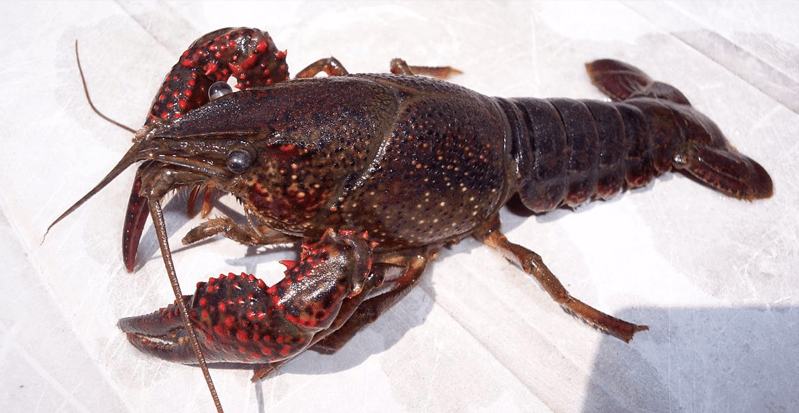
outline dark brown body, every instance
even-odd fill
[[[219,99],[193,112],[158,132],[158,136],[190,136],[198,132],[221,137],[229,134],[245,138],[259,151],[262,167],[233,181],[230,192],[244,194],[269,226],[292,235],[313,237],[320,235],[329,227],[368,231],[381,250],[423,246],[463,237],[499,210],[516,184],[516,163],[510,155],[512,132],[506,116],[494,100],[456,85],[424,78],[408,76],[354,75],[354,76],[290,81],[265,90],[247,90]],[[262,125],[269,125],[267,135]],[[247,130],[257,131],[248,136]]]
[[[345,77],[294,80],[263,90],[246,90],[214,101],[155,133],[160,137],[187,137],[202,133],[209,137],[235,136],[248,140],[259,152],[262,168],[237,178],[226,191],[244,195],[269,227],[294,236],[317,237],[330,227],[369,232],[382,251],[424,246],[462,239],[493,216],[513,194],[518,193],[526,207],[539,214],[561,206],[575,206],[589,199],[607,199],[625,188],[645,185],[658,175],[685,166],[690,144],[726,145],[726,141],[712,122],[688,105],[654,97],[640,97],[617,103],[565,99],[491,98],[450,83],[415,76],[353,75]],[[753,174],[763,169],[753,162]]]
[[[664,172],[677,170],[729,196],[748,201],[772,196],[772,180],[761,166],[733,148],[713,122],[695,110],[676,88],[654,81],[637,68],[614,60],[601,60],[585,65],[592,82],[616,102],[580,101],[567,99],[491,98],[447,82],[413,76],[418,70],[435,75],[453,72],[450,68],[409,67],[401,60],[392,61],[392,75],[347,75],[341,64],[333,58],[321,59],[296,75],[305,79],[325,70],[329,78],[289,80],[284,57],[266,33],[253,28],[221,29],[201,37],[180,57],[157,94],[145,125],[135,134],[133,147],[103,180],[56,221],[63,219],[130,165],[141,161],[128,205],[123,238],[123,256],[128,269],[133,271],[137,246],[149,213],[152,218],[177,303],[149,315],[121,319],[119,325],[133,345],[160,358],[204,366],[205,360],[258,364],[257,380],[309,348],[324,353],[335,352],[416,286],[425,268],[443,246],[471,236],[496,249],[540,283],[547,293],[566,310],[598,329],[626,341],[647,328],[602,313],[571,296],[537,254],[506,239],[500,232],[499,209],[516,193],[527,208],[536,213],[610,197],[628,187],[642,186]],[[181,188],[191,188],[189,211],[198,193],[205,192],[203,211],[210,211],[211,189],[232,194],[241,201],[248,219],[244,224],[226,216],[205,221],[186,235],[185,244],[220,234],[247,245],[301,244],[298,261],[285,261],[285,278],[270,287],[251,274],[228,274],[199,283],[193,296],[183,296],[177,282],[160,201],[168,192]],[[210,89],[234,75],[243,91],[209,96]]]

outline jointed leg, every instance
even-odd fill
[[[498,230],[500,220],[496,219],[492,228],[473,236],[477,239],[501,252],[506,258],[521,267],[527,274],[532,275],[552,298],[566,310],[590,325],[604,332],[627,342],[631,340],[636,332],[648,330],[647,326],[633,324],[603,313],[573,297],[569,293],[552,272],[548,269],[539,255],[525,247],[512,243],[502,234]]]
[[[446,79],[453,75],[462,74],[463,72],[457,69],[447,66],[430,67],[428,66],[410,66],[404,59],[396,58],[390,62],[390,72],[397,75],[422,75],[442,79]]]
[[[295,75],[295,78],[311,78],[323,71],[329,76],[340,76],[347,75],[348,71],[343,66],[335,57],[329,57],[320,59],[305,68]]]
[[[182,240],[183,245],[188,245],[209,238],[218,234],[222,234],[226,237],[242,244],[258,246],[296,242],[297,238],[284,234],[263,226],[259,226],[257,230],[252,227],[243,227],[227,216],[206,221],[189,231]]]
[[[409,66],[405,60],[398,58],[394,58],[390,63],[390,73],[398,75],[422,75],[442,79],[446,79],[453,75],[462,74],[460,70],[447,66],[439,66],[435,67],[429,66]],[[320,59],[306,67],[297,74],[294,78],[311,78],[324,71],[328,76],[341,76],[350,74],[337,59],[333,57]]]

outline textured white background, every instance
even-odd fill
[[[608,202],[526,218],[503,211],[504,228],[510,239],[539,252],[574,295],[602,310],[651,327],[628,345],[598,333],[563,313],[536,284],[488,248],[470,239],[446,251],[429,269],[421,286],[335,356],[303,355],[265,382],[250,384],[250,370],[212,370],[227,412],[352,411],[415,412],[633,412],[789,412],[799,407],[799,217],[799,144],[799,3],[748,2],[664,3],[389,2],[144,3],[5,2],[0,23],[3,40],[0,183],[0,406],[10,412],[192,412],[213,410],[199,370],[154,359],[134,350],[114,324],[121,317],[147,313],[172,300],[151,226],[146,227],[136,274],[125,273],[120,252],[121,225],[132,179],[132,168],[42,239],[47,225],[105,175],[128,148],[131,135],[103,121],[87,107],[74,59],[73,42],[79,39],[83,64],[95,103],[113,118],[134,127],[140,126],[161,80],[183,50],[198,36],[224,26],[252,26],[268,30],[295,72],[317,58],[334,55],[352,72],[386,71],[391,58],[400,56],[417,65],[451,64],[466,72],[452,81],[489,95],[603,99],[584,75],[583,62],[613,56],[681,89],[694,105],[715,120],[740,150],[762,163],[774,179],[777,194],[770,200],[750,204],[730,199],[675,174]],[[178,271],[187,294],[196,282],[222,272],[254,271],[274,282],[281,272],[275,255],[259,255],[226,239],[179,249],[179,240],[191,226],[175,202],[166,211]]]

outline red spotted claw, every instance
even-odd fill
[[[372,247],[365,236],[357,236],[351,231],[338,231],[328,230],[317,243],[304,242],[299,262],[284,262],[288,267],[282,280],[270,287],[253,275],[232,273],[198,283],[195,294],[184,297],[195,330],[207,361],[263,364],[267,365],[292,358],[300,353],[313,343],[316,334],[329,328],[340,312],[345,301],[367,292],[364,287],[371,273],[372,259]],[[172,304],[149,315],[121,319],[118,324],[133,345],[142,351],[164,359],[187,364],[196,364],[197,360],[185,337],[185,330],[176,305]]]

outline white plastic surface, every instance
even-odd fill
[[[48,225],[106,174],[130,145],[130,134],[99,119],[85,102],[72,47],[79,40],[83,66],[95,104],[113,118],[138,129],[164,76],[190,42],[206,32],[226,26],[253,26],[269,31],[279,48],[286,49],[292,74],[317,58],[335,55],[352,72],[385,72],[392,57],[422,65],[451,64],[465,72],[452,81],[488,95],[603,99],[584,74],[584,62],[606,57],[623,60],[680,89],[696,107],[713,119],[740,150],[763,164],[775,181],[775,197],[750,204],[727,198],[680,175],[668,175],[645,188],[605,202],[528,218],[502,211],[503,227],[509,238],[538,252],[574,295],[604,311],[651,327],[626,344],[597,332],[568,316],[532,281],[490,249],[470,239],[446,251],[429,268],[422,285],[335,355],[304,354],[265,382],[250,384],[250,370],[211,370],[227,412],[710,412],[797,411],[799,404],[799,115],[799,6],[793,2],[688,3],[366,2],[162,3],[5,2],[0,27],[3,57],[0,170],[0,407],[9,412],[209,412],[213,409],[199,369],[160,361],[134,350],[114,324],[121,317],[147,313],[173,301],[151,225],[144,230],[137,273],[126,274],[119,249],[124,211],[133,175],[132,168],[41,239]],[[254,272],[274,282],[281,272],[276,255],[262,255],[224,239],[185,249],[178,242],[191,225],[176,202],[166,209],[175,262],[186,294],[193,292],[194,283],[223,272]]]

